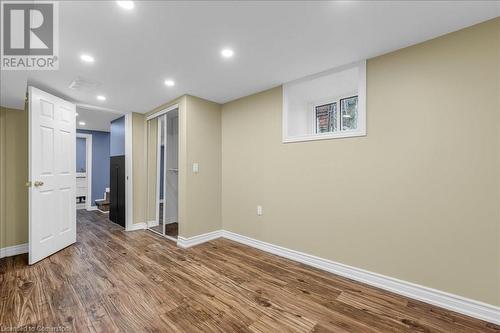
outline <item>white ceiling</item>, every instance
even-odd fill
[[[119,113],[109,112],[103,112],[99,110],[88,109],[77,106],[76,111],[78,115],[76,119],[76,128],[79,129],[90,130],[103,131],[110,132],[110,127],[111,121],[117,119],[123,115]],[[83,121],[86,125],[81,125],[78,123]]]
[[[420,42],[490,19],[500,15],[500,1],[406,1],[396,2],[374,1],[361,2],[351,1],[272,1],[219,1],[183,2],[165,1],[136,1],[133,11],[127,11],[116,5],[115,1],[61,1],[60,6],[60,69],[56,71],[1,71],[1,106],[22,108],[24,92],[28,83],[90,108],[95,106],[122,112],[146,112],[167,101],[186,93],[222,103],[308,75],[361,59],[368,58]],[[98,83],[97,87],[82,91],[71,90],[68,86],[77,76]],[[219,54],[222,47],[232,47],[236,53],[233,59],[222,59]],[[79,58],[82,52],[89,52],[97,59],[93,65],[82,63]],[[169,89],[163,83],[166,78],[173,78],[177,84]],[[96,100],[96,94],[104,94],[108,99],[103,103]]]

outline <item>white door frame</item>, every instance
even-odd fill
[[[133,214],[133,203],[134,205],[133,196],[133,127],[132,112],[125,114],[125,231],[129,231],[136,230],[133,226],[134,221]]]
[[[88,211],[92,210],[92,134],[82,133],[77,132],[76,135],[77,138],[84,138],[86,142],[86,167],[87,187],[87,195],[85,208]]]
[[[156,183],[157,183],[156,190],[156,204],[155,225],[159,225],[159,220],[161,197],[160,189],[161,185],[160,183],[161,175],[161,146],[162,142],[161,137],[163,131],[166,141],[166,114],[157,117],[157,150]],[[164,142],[164,168],[163,166],[164,172],[163,197],[165,200],[165,161],[166,147]],[[162,229],[162,234],[164,234],[165,219],[164,218],[164,210],[163,212]],[[165,209],[165,205],[164,203],[163,209]],[[161,127],[163,122],[163,128]]]

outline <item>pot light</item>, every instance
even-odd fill
[[[175,82],[173,80],[169,79],[168,79],[164,81],[164,83],[167,87],[171,87],[175,85]]]
[[[85,126],[87,124],[83,121],[80,121],[78,124],[81,126]]]
[[[75,112],[75,113],[76,118],[79,114],[78,112]]]
[[[225,58],[229,58],[233,57],[234,53],[234,51],[232,49],[226,48],[221,51],[221,55]]]
[[[98,95],[96,98],[101,101],[105,101],[106,99],[106,97],[102,95]]]
[[[84,62],[89,63],[93,63],[95,61],[94,57],[88,54],[82,54],[80,57],[80,59]]]
[[[124,9],[129,10],[130,10],[134,8],[134,2],[132,1],[116,1],[117,4]]]

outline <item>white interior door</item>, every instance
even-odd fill
[[[29,87],[29,174],[32,185],[29,191],[29,263],[32,264],[76,242],[76,199],[75,195],[76,181],[76,144],[75,105],[33,87]]]

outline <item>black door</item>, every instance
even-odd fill
[[[109,219],[113,222],[125,227],[125,156],[112,156],[110,160],[110,204]]]

